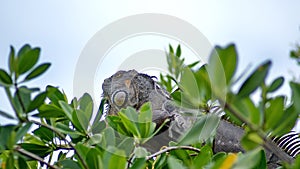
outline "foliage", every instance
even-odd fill
[[[12,46],[9,56],[8,70],[0,69],[0,86],[4,89],[14,111],[14,115],[5,111],[0,111],[1,118],[14,119],[16,124],[0,125],[0,133],[2,137],[0,141],[0,162],[2,168],[36,168],[44,166],[48,168],[83,168],[87,169],[108,168],[130,168],[134,169],[147,168],[248,168],[266,168],[267,162],[265,153],[261,146],[268,144],[269,136],[279,136],[290,131],[296,122],[300,108],[298,103],[300,99],[300,83],[290,82],[292,93],[291,101],[287,102],[287,96],[276,96],[272,94],[281,87],[284,81],[283,77],[275,78],[271,84],[265,84],[272,61],[267,61],[257,66],[251,74],[243,81],[236,74],[238,56],[235,45],[231,44],[223,48],[218,46],[211,53],[209,62],[197,68],[198,62],[185,66],[179,45],[175,51],[171,45],[167,54],[170,75],[161,75],[160,84],[170,92],[175,102],[188,110],[201,110],[201,115],[197,118],[193,127],[177,142],[170,142],[168,146],[153,154],[142,146],[160,131],[152,121],[151,103],[144,104],[139,112],[130,107],[121,110],[117,116],[108,116],[106,120],[102,120],[106,100],[102,99],[98,110],[93,117],[95,104],[89,94],[85,94],[81,97],[70,100],[61,90],[53,86],[47,86],[44,90],[34,87],[28,87],[26,83],[40,76],[50,67],[50,63],[38,64],[40,49],[25,45],[16,53]],[[220,119],[217,113],[225,111],[224,117],[236,125],[244,125],[246,133],[242,141],[244,148],[248,150],[246,154],[225,152],[213,153],[212,146],[209,140],[213,137]],[[294,161],[287,161],[279,156],[284,163],[285,168],[299,168],[299,157]],[[262,96],[258,102],[253,100],[251,96],[258,93]],[[238,91],[233,90],[239,83]]]

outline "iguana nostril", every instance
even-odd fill
[[[113,104],[114,104],[119,107],[120,107],[124,106],[127,101],[128,97],[128,94],[124,91],[119,91],[115,92],[112,96],[112,98]]]

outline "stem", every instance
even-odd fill
[[[146,161],[147,160],[153,159],[152,158],[164,153],[174,150],[180,149],[184,149],[194,151],[198,153],[200,152],[200,149],[194,147],[188,146],[171,146],[173,147],[168,147],[157,152],[153,154],[146,157]]]
[[[16,92],[17,97],[22,109],[25,114],[26,110],[26,109],[24,104],[22,100],[19,92],[19,89],[16,82],[14,85]]]
[[[17,118],[20,120],[18,121],[23,121],[21,116],[20,116],[18,111],[15,106],[13,102],[13,98],[10,91],[9,87],[5,87],[5,91],[11,106],[13,109]]]
[[[49,163],[45,161],[40,157],[30,152],[23,149],[18,146],[14,148],[14,150],[24,155],[40,162],[43,164],[47,165],[49,168],[56,169],[60,169],[60,168],[54,165],[52,165]]]
[[[260,128],[253,124],[241,115],[242,114],[238,112],[233,108],[229,104],[225,103],[225,108],[226,108],[235,116],[245,123],[251,130],[256,131],[257,131],[258,136],[262,138],[264,141],[264,142],[263,146],[267,149],[272,152],[279,158],[283,161],[288,162],[286,163],[292,164],[294,161],[294,159],[288,155],[271,140],[266,136],[266,135]],[[220,102],[224,102],[221,100],[220,100]],[[220,103],[222,104],[224,103]]]
[[[67,140],[63,134],[58,131],[53,127],[49,125],[43,123],[37,122],[39,121],[29,120],[29,122],[31,122],[37,125],[39,125],[47,128],[51,130],[56,133],[59,137],[66,141],[66,142],[70,147],[71,148],[74,150],[77,155],[79,159],[82,163],[85,169],[88,169],[88,167],[83,157],[78,153],[77,152],[76,148],[75,150],[75,145],[71,142]]]

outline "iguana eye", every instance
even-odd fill
[[[112,100],[113,104],[114,104],[119,107],[120,107],[124,106],[127,101],[128,97],[128,96],[127,92],[123,91],[116,91],[112,96]]]

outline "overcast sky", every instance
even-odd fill
[[[37,78],[33,84],[43,88],[49,84],[58,86],[64,90],[71,99],[73,96],[73,81],[76,65],[79,57],[84,48],[89,41],[95,34],[106,26],[122,18],[137,14],[150,13],[164,14],[176,17],[187,22],[195,27],[210,41],[212,45],[219,45],[224,46],[230,43],[236,43],[240,58],[239,63],[239,70],[241,70],[251,63],[255,65],[267,59],[271,59],[273,62],[271,73],[271,77],[276,77],[281,75],[286,76],[291,79],[293,75],[299,75],[299,67],[289,57],[289,52],[293,47],[296,42],[300,42],[300,29],[299,31],[300,20],[299,13],[300,1],[294,0],[289,1],[253,0],[248,3],[242,2],[239,0],[218,0],[202,1],[196,0],[188,1],[162,0],[143,1],[139,0],[121,1],[112,0],[108,1],[56,0],[45,0],[41,1],[33,0],[22,1],[12,0],[7,1],[0,1],[0,68],[7,67],[7,62],[9,50],[9,46],[12,45],[18,50],[25,42],[42,48],[41,61],[47,61],[53,63],[50,69],[43,77]],[[8,102],[1,96],[0,106],[0,110],[7,109]],[[154,46],[162,50],[166,49],[168,43]],[[156,41],[144,42],[140,50],[146,45],[152,46]],[[126,45],[129,49],[140,44]],[[286,81],[283,92],[288,92]],[[0,95],[4,94],[2,89]],[[110,69],[115,70],[114,66]],[[163,42],[167,42],[166,38]]]

